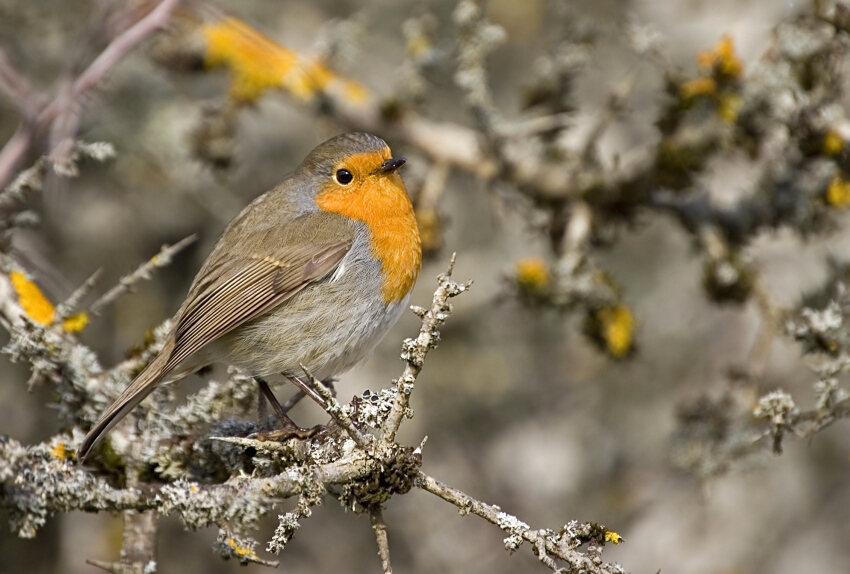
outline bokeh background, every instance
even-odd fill
[[[458,252],[456,279],[474,278],[473,290],[457,300],[439,348],[429,356],[413,400],[416,417],[404,426],[403,442],[418,444],[425,435],[424,471],[480,499],[497,504],[534,526],[558,528],[570,519],[598,521],[624,536],[625,545],[605,548],[605,559],[619,561],[629,571],[721,574],[842,572],[850,570],[850,473],[850,437],[841,423],[806,442],[789,442],[782,457],[764,456],[707,481],[681,470],[672,457],[678,406],[702,394],[719,395],[727,387],[726,371],[746,361],[760,320],[753,304],[722,308],[707,302],[688,234],[662,215],[642,215],[597,261],[617,279],[638,319],[637,351],[629,360],[613,361],[581,335],[581,318],[527,307],[502,295],[506,273],[519,258],[549,253],[525,213],[466,175],[454,174],[439,209],[447,218],[444,249],[426,262],[411,302],[425,306],[453,250]],[[242,206],[283,178],[313,146],[342,129],[281,94],[270,94],[239,115],[233,166],[219,174],[192,158],[189,136],[207,102],[221,103],[228,82],[223,74],[181,75],[158,66],[140,49],[116,68],[83,114],[82,139],[113,142],[119,157],[105,166],[86,164],[79,179],[55,183],[31,202],[44,219],[41,228],[18,236],[16,245],[52,300],[61,300],[100,267],[103,290],[167,244],[197,232],[200,241],[88,326],[81,336],[108,366],[120,360],[151,329],[176,310],[190,282],[222,228]],[[415,1],[218,1],[218,5],[290,48],[309,54],[323,34],[348,34],[347,49],[334,60],[334,68],[380,94],[395,89],[404,53],[403,21],[423,4]],[[416,489],[392,500],[385,513],[396,572],[437,573],[546,572],[526,548],[512,556],[502,549],[502,531]],[[729,33],[746,67],[753,66],[768,46],[774,24],[808,7],[808,2],[764,0],[616,0],[572,3],[603,26],[632,16],[655,27],[667,43],[674,64],[695,70],[694,56]],[[0,0],[0,46],[37,87],[49,88],[72,52],[89,49],[78,38],[98,3],[79,0]],[[615,44],[601,41],[577,87],[577,132],[600,110],[602,92],[636,73],[628,121],[616,123],[602,141],[607,154],[635,158],[654,143],[653,116],[662,102],[660,74]],[[94,572],[84,559],[116,560],[122,538],[120,516],[76,514],[54,516],[34,540],[20,540],[0,529],[0,572]],[[380,566],[368,518],[355,516],[330,499],[304,525],[279,559],[284,572],[379,572]],[[520,95],[536,59],[552,42],[551,5],[543,0],[494,0],[486,4],[490,20],[505,27],[508,40],[488,61],[497,106],[508,117],[522,118]],[[786,306],[826,276],[824,256],[848,257],[849,233],[841,231],[803,243],[794,233],[766,233],[750,250],[775,301]],[[0,433],[30,444],[56,433],[48,385],[27,392],[28,369],[0,358]],[[223,562],[210,551],[216,531],[186,532],[176,519],[164,518],[158,540],[159,572],[233,572],[239,564]],[[401,372],[400,343],[419,328],[416,316],[407,313],[364,367],[345,376],[338,387],[342,397],[388,385]],[[807,401],[815,378],[796,344],[780,338],[773,345],[762,388],[782,387]],[[431,117],[469,123],[451,79],[451,62],[433,75],[424,112]],[[710,170],[710,189],[734,195],[751,175],[733,159]],[[426,1],[440,23],[435,37],[451,41],[453,0]],[[426,173],[415,151],[388,142],[409,160],[404,176],[415,187]],[[18,123],[16,112],[0,99],[0,141],[9,138]],[[322,418],[305,403],[293,415],[303,425]],[[267,541],[276,525],[271,517],[255,538]]]

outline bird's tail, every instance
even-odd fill
[[[167,366],[174,347],[174,339],[170,337],[167,343],[155,358],[128,386],[116,401],[103,413],[98,421],[85,437],[77,452],[77,457],[81,462],[105,434],[152,392],[170,370]]]

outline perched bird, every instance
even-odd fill
[[[187,297],[173,319],[173,327],[160,353],[131,383],[91,429],[79,448],[78,457],[82,460],[99,440],[161,383],[173,381],[214,362],[235,365],[257,379],[264,394],[277,405],[265,379],[279,374],[307,391],[299,378],[303,368],[320,380],[339,375],[366,359],[404,310],[421,267],[421,244],[413,207],[398,171],[406,159],[394,156],[382,138],[367,133],[348,133],[331,138],[314,149],[296,170],[277,187],[252,201],[226,228],[191,285]],[[282,423],[299,429],[279,407]]]

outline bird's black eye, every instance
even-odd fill
[[[344,169],[340,169],[335,174],[337,182],[344,185],[350,184],[353,179],[353,176],[351,172]]]

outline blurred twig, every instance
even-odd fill
[[[131,273],[121,278],[118,284],[90,305],[89,312],[93,315],[98,315],[102,310],[131,289],[138,281],[150,279],[152,273],[155,269],[169,265],[175,255],[197,240],[197,235],[193,234],[170,246],[164,244],[159,253],[143,264]]]

